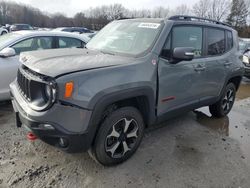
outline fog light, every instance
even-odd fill
[[[40,124],[39,127],[46,130],[54,130],[55,129],[52,125],[48,124]]]
[[[63,138],[59,138],[59,143],[60,147],[65,148],[68,146],[68,142],[67,139]]]

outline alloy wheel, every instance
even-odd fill
[[[139,128],[137,123],[135,119],[123,118],[118,121],[113,125],[106,138],[105,149],[106,152],[110,157],[115,158],[119,158],[123,157],[126,153],[132,150],[135,145],[137,141],[138,135],[138,130]]]
[[[228,89],[222,101],[222,108],[224,112],[228,112],[232,107],[234,102],[235,96],[233,89]]]

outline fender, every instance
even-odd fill
[[[149,106],[149,112],[147,122],[144,122],[149,125],[153,124],[156,120],[155,109],[155,100],[156,100],[154,91],[151,87],[147,86],[143,86],[139,87],[133,88],[117,91],[111,93],[107,93],[103,96],[100,99],[100,96],[97,102],[96,102],[92,113],[87,131],[91,136],[89,138],[92,144],[98,129],[104,110],[110,105],[116,102],[127,99],[137,97],[144,96],[147,98]],[[94,99],[90,101],[96,101],[95,99]]]
[[[220,92],[220,94],[217,98],[216,102],[220,100],[223,94],[223,92],[225,89],[230,79],[234,78],[235,77],[241,77],[240,83],[243,77],[244,71],[244,69],[240,69],[238,70],[227,76],[224,84]],[[238,90],[238,88],[235,89]]]

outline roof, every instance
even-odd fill
[[[233,28],[229,25],[225,23],[215,20],[204,18],[193,16],[179,15],[175,15],[177,16],[172,16],[168,18],[140,18],[130,19],[118,20],[121,21],[130,21],[147,22],[159,23],[162,22],[180,22],[184,24],[197,24],[201,25],[214,26],[227,29],[233,30]]]
[[[80,39],[86,42],[87,42],[88,39],[87,38],[76,33],[72,33],[57,31],[51,30],[53,31],[45,31],[29,30],[25,30],[21,31],[17,31],[12,33],[16,33],[20,35],[20,37],[19,38],[31,36],[58,36],[71,37]]]
[[[134,18],[132,19],[126,19],[114,20],[117,21],[122,21],[120,22],[125,21],[131,21],[144,22],[148,22],[159,23],[165,21],[163,20],[167,20],[163,18]]]

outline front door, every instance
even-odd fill
[[[203,28],[199,26],[188,26],[182,25],[180,26],[174,26],[164,46],[160,58],[159,56],[158,71],[159,80],[158,101],[158,107],[157,112],[158,116],[162,115],[167,112],[176,109],[194,104],[198,102],[204,89],[205,76],[204,76],[206,67],[202,60],[203,48],[202,37],[203,39]],[[181,61],[173,65],[173,60],[170,55],[175,47],[193,47],[195,50],[195,58],[191,61]]]
[[[12,56],[14,57],[0,58],[0,74],[1,78],[0,79],[0,91],[1,99],[8,99],[9,97],[9,84],[16,79],[17,72],[19,65],[19,61],[18,63],[19,56]]]

